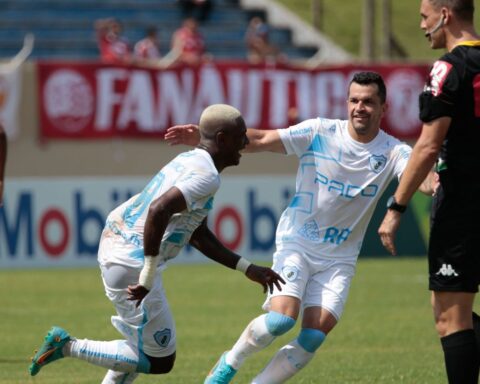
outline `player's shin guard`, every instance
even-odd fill
[[[252,384],[273,384],[282,383],[295,375],[299,371],[308,364],[313,357],[316,351],[323,342],[326,336],[322,331],[314,329],[302,329],[297,339],[281,348],[264,369],[252,382]]]
[[[468,329],[453,333],[447,336],[441,338],[442,347],[444,352],[445,362],[449,384],[478,384],[479,368],[479,354],[477,347],[474,330]]]
[[[295,323],[295,319],[276,312],[271,311],[267,314],[264,314],[254,319],[247,327],[231,350],[227,354],[225,358],[227,364],[231,365],[234,369],[238,370],[246,358],[252,354],[261,350],[269,345],[276,337],[285,333],[293,327]]]
[[[115,371],[124,372],[135,372],[150,373],[150,362],[144,353],[138,350],[138,348],[129,342],[124,340],[106,341],[94,341],[85,339],[83,340],[73,340],[70,347],[69,355],[86,361],[92,364],[108,368]]]
[[[105,376],[101,384],[132,384],[134,380],[138,377],[139,373],[127,372],[116,372],[118,371],[109,370]]]

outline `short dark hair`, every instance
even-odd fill
[[[432,5],[437,8],[442,7],[446,7],[452,10],[453,13],[461,20],[466,21],[473,22],[474,16],[474,0],[429,0]]]
[[[145,31],[146,35],[147,36],[151,37],[155,37],[157,34],[158,29],[154,26],[148,26]]]
[[[355,73],[351,81],[350,80],[349,88],[353,82],[354,83],[362,85],[376,84],[378,89],[378,94],[383,105],[386,101],[387,93],[385,84],[381,75],[375,72],[369,71],[365,71],[361,72]]]

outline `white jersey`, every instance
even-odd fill
[[[278,131],[287,153],[297,155],[300,161],[296,179],[296,193],[290,204],[281,216],[276,235],[277,249],[302,249],[314,263],[315,258],[328,259],[356,259],[359,253],[368,224],[379,199],[394,176],[400,177],[407,163],[411,150],[409,146],[380,130],[375,139],[366,144],[354,141],[348,132],[348,121],[317,118],[305,121],[289,128]]]
[[[201,149],[194,150],[180,154],[163,168],[149,183],[142,192],[134,196],[111,212],[108,216],[101,240],[98,258],[101,265],[112,263],[120,264],[139,268],[143,266],[144,255],[143,242],[144,227],[150,204],[156,199],[173,187],[178,188],[182,193],[187,204],[187,209],[172,216],[165,231],[160,247],[159,256],[162,264],[167,260],[175,257],[184,245],[188,243],[192,234],[205,218],[213,206],[213,198],[220,185],[220,179],[219,174],[208,152]]]

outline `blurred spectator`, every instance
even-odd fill
[[[256,64],[271,60],[275,61],[279,60],[284,61],[285,59],[284,55],[281,55],[278,49],[269,42],[269,27],[260,17],[256,16],[251,19],[247,29],[245,38],[247,47],[247,58],[250,63]]]
[[[200,22],[207,20],[209,16],[212,6],[212,0],[176,0],[181,9],[184,18],[189,18],[193,17]]]
[[[97,35],[97,40],[100,53],[100,57],[103,62],[114,63],[132,63],[132,56],[128,42],[122,35],[122,26],[120,22],[113,18],[108,18],[106,19],[100,19],[95,22],[95,28]]]
[[[177,52],[177,62],[191,65],[197,65],[208,59],[208,54],[206,56],[204,39],[199,30],[198,29],[198,24],[196,20],[192,18],[188,18],[183,21],[182,26],[174,32],[172,39],[172,51]]]
[[[157,64],[161,57],[160,49],[160,45],[158,39],[157,28],[152,26],[147,28],[145,37],[137,42],[134,47],[134,56],[136,61],[140,63],[153,64]]]

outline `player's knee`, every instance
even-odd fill
[[[451,329],[452,328],[452,324],[451,319],[450,319],[443,313],[438,313],[440,314],[435,314],[434,318],[435,322],[435,328],[439,337],[443,337],[447,335]]]
[[[316,329],[308,328],[303,328],[300,333],[297,339],[298,344],[304,349],[308,352],[313,353],[319,348],[326,338],[326,334],[320,330]]]
[[[267,328],[270,334],[274,336],[279,336],[284,334],[292,328],[295,324],[295,319],[277,312],[271,311],[267,315],[265,320]]]
[[[176,353],[171,354],[171,355],[163,357],[156,357],[148,356],[148,358],[150,362],[150,369],[149,373],[152,374],[165,374],[170,372],[173,368],[175,362],[176,354]]]

